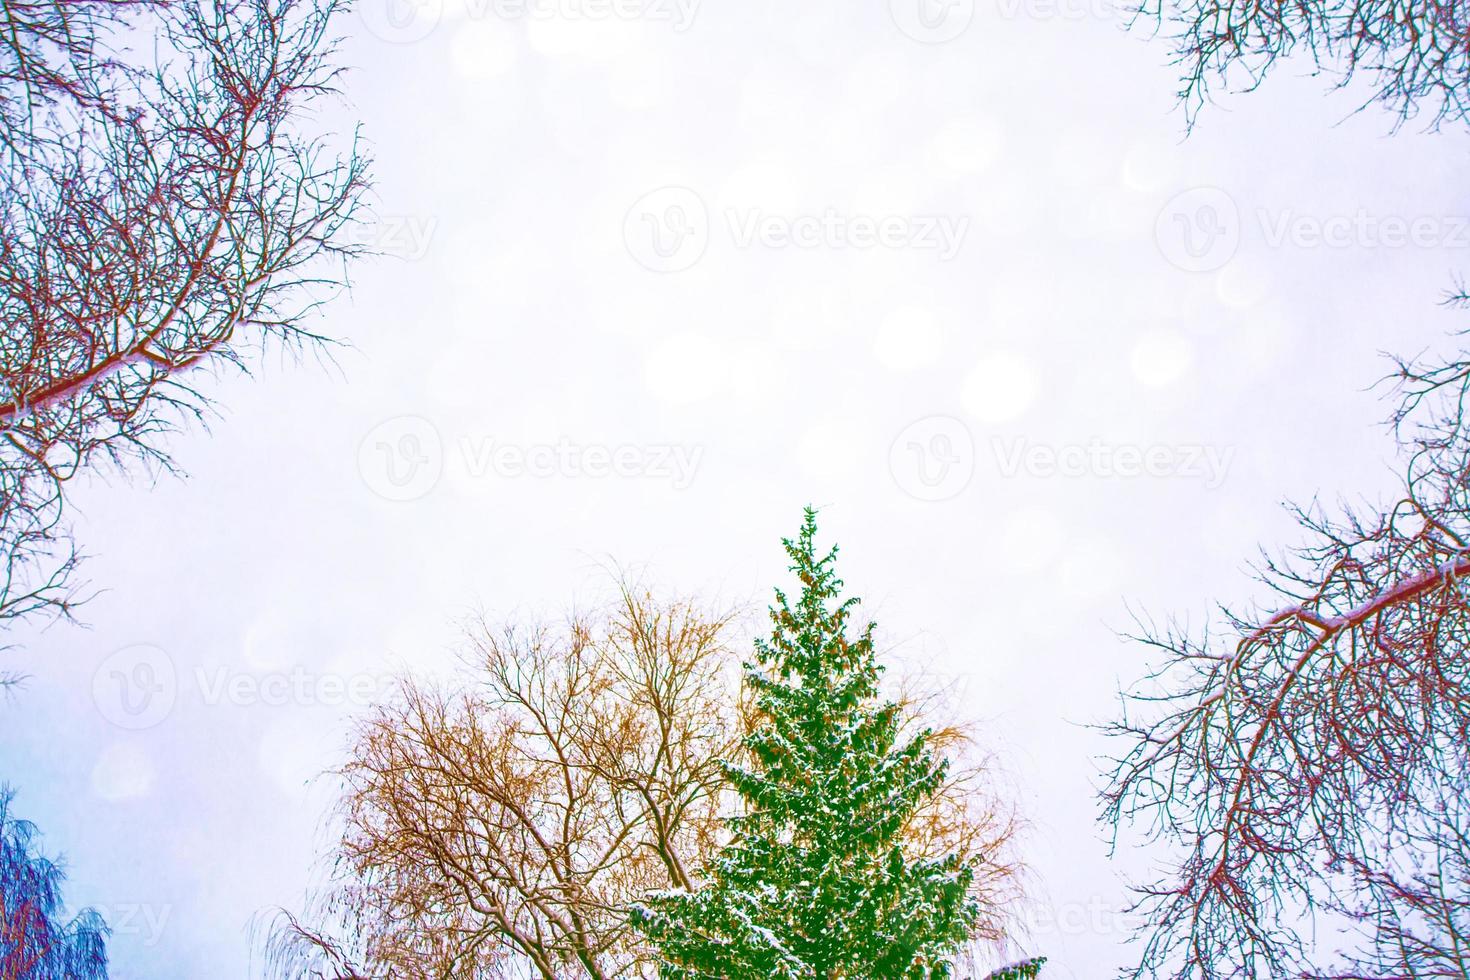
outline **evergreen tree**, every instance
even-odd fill
[[[815,550],[816,516],[808,507],[799,537],[783,542],[803,590],[795,606],[777,589],[770,640],[756,643],[755,662],[746,668],[757,720],[744,741],[748,765],[726,764],[727,775],[745,805],[731,822],[732,840],[705,871],[705,882],[696,890],[661,893],[633,910],[633,921],[660,950],[665,978],[724,978],[728,980],[912,980],[952,976],[949,960],[966,942],[980,912],[969,891],[975,869],[955,855],[936,861],[906,858],[900,835],[908,818],[942,783],[947,765],[930,750],[927,730],[900,743],[903,720],[899,705],[881,699],[871,624],[854,640],[846,636],[856,598],[843,599],[834,568],[836,547],[820,558]]]

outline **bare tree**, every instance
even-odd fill
[[[1401,362],[1396,375],[1402,399],[1393,420],[1407,451],[1405,493],[1391,508],[1328,520],[1319,506],[1298,511],[1311,543],[1283,561],[1266,563],[1261,577],[1282,608],[1271,614],[1225,612],[1224,635],[1193,637],[1176,628],[1146,631],[1142,638],[1164,655],[1158,671],[1125,702],[1124,718],[1111,729],[1126,745],[1104,800],[1115,829],[1134,820],[1181,855],[1164,882],[1141,889],[1139,906],[1155,928],[1143,941],[1137,976],[1210,977],[1465,977],[1470,966],[1470,869],[1466,799],[1470,733],[1470,449],[1464,408],[1470,393],[1470,360],[1424,368]],[[1329,958],[1311,930],[1334,922],[1345,927],[1346,969],[1312,962]]]
[[[206,364],[242,366],[270,340],[298,349],[320,340],[305,325],[314,309],[342,280],[341,261],[355,250],[338,235],[351,219],[363,188],[365,160],[350,148],[340,157],[320,138],[303,135],[296,125],[334,89],[334,40],[328,30],[339,0],[8,0],[0,5],[0,363],[0,622],[43,611],[71,614],[77,556],[66,536],[65,485],[77,474],[101,462],[170,466],[161,437],[208,407],[190,372]],[[160,55],[147,61],[129,57],[122,44],[129,35],[153,38]]]
[[[343,832],[334,857],[335,880],[318,912],[334,926],[325,930],[284,914],[267,936],[266,955],[275,975],[296,978],[597,978],[653,977],[653,953],[629,927],[627,908],[650,890],[692,886],[721,841],[732,802],[721,763],[737,753],[747,714],[739,693],[738,658],[730,647],[733,617],[625,585],[609,609],[573,617],[561,628],[498,629],[481,622],[471,632],[472,683],[456,690],[405,679],[396,698],[376,711],[357,731],[340,809]],[[958,765],[940,799],[915,816],[908,831],[917,846],[982,855],[986,864],[975,885],[986,911],[979,940],[994,941],[1001,935],[1001,903],[1013,898],[1017,873],[1007,851],[1012,822],[985,794],[978,756],[970,766]],[[958,750],[964,733],[952,725],[938,736]]]
[[[1434,127],[1446,120],[1463,123],[1470,114],[1470,8],[1457,0],[1430,0],[1422,4],[1404,4],[1386,0],[1310,0],[1288,3],[1260,3],[1246,0],[1143,0],[1138,9],[1142,18],[1171,33],[1182,76],[1180,97],[1191,123],[1215,86],[1238,80],[1243,88],[1253,90],[1278,62],[1299,55],[1344,87],[1361,73],[1373,88],[1372,99],[1386,104],[1402,121],[1425,113]]]
[[[717,830],[723,782],[718,763],[739,730],[737,706],[726,698],[730,662],[725,637],[728,617],[626,587],[612,610],[573,617],[563,628],[499,629],[481,622],[471,631],[472,684],[453,690],[406,679],[397,698],[381,707],[359,728],[351,761],[344,769],[343,832],[337,857],[342,886],[330,899],[345,928],[352,969],[374,977],[607,977],[636,975],[645,954],[630,935],[622,909],[647,888],[687,882]],[[318,969],[331,944],[290,928],[271,947],[276,966],[299,977],[303,966]]]
[[[895,698],[905,717],[904,739],[924,730],[933,752],[947,761],[946,777],[938,791],[918,804],[902,831],[906,855],[919,860],[938,860],[951,854],[974,871],[970,892],[981,912],[959,964],[972,976],[980,976],[985,963],[993,963],[997,953],[1017,945],[1015,910],[1025,896],[1025,869],[1016,858],[1013,847],[1026,824],[1007,800],[1008,789],[1001,784],[1001,765],[985,748],[979,724],[959,711],[954,689],[911,674],[899,676]]]
[[[1391,867],[1364,867],[1357,869],[1368,886],[1365,903],[1354,915],[1370,929],[1371,944],[1365,953],[1352,957],[1351,967],[1329,974],[1335,980],[1368,980],[1372,978],[1463,978],[1470,974],[1470,811],[1470,783],[1463,770],[1441,785],[1428,788],[1432,795],[1413,825],[1401,829],[1402,852]]]

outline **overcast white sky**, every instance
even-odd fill
[[[1394,486],[1382,401],[1366,388],[1387,369],[1379,351],[1416,352],[1464,323],[1435,304],[1470,258],[1462,135],[1389,134],[1389,118],[1290,70],[1205,115],[1186,141],[1165,43],[1125,32],[1102,0],[1022,0],[907,7],[922,0],[729,0],[605,7],[446,2],[404,19],[370,1],[348,22],[345,128],[358,118],[377,158],[377,244],[398,256],[360,267],[353,295],[329,309],[326,331],[351,343],[335,370],[268,359],[256,376],[212,382],[222,418],[171,443],[188,480],[98,482],[75,495],[90,580],[109,590],[84,610],[88,626],[23,634],[4,664],[33,675],[0,727],[3,776],[72,868],[68,897],[109,913],[118,980],[231,980],[251,976],[247,924],[256,910],[303,900],[329,795],[303,781],[338,758],[347,719],[384,669],[445,663],[460,614],[560,609],[600,589],[599,560],[646,564],[651,582],[760,606],[785,573],[779,542],[812,502],[892,656],[957,679],[1020,790],[1038,906],[1032,951],[1050,956],[1054,977],[1101,978],[1126,959],[1123,885],[1094,823],[1100,742],[1084,725],[1112,716],[1116,688],[1141,672],[1143,651],[1117,640],[1133,608],[1203,624],[1213,602],[1254,596],[1245,568],[1257,545],[1294,540],[1280,499],[1379,497]]]

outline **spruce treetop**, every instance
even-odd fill
[[[660,949],[664,977],[785,978],[792,980],[913,980],[951,976],[950,960],[968,939],[980,911],[970,892],[975,868],[956,854],[932,861],[906,855],[902,835],[909,817],[941,788],[947,768],[931,749],[928,730],[903,739],[904,718],[899,704],[882,699],[871,624],[849,638],[854,598],[844,598],[835,569],[836,547],[820,553],[816,545],[816,513],[807,507],[799,535],[783,542],[802,591],[794,603],[778,588],[771,611],[771,636],[759,642],[745,673],[754,711],[741,762],[727,761],[724,768],[743,805],[730,824],[732,840],[704,872],[701,888],[660,894],[633,911],[633,921]]]

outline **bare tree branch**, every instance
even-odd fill
[[[73,611],[77,554],[68,543],[63,510],[67,481],[100,463],[171,467],[161,441],[179,422],[200,418],[209,406],[189,375],[203,365],[246,367],[248,356],[273,339],[297,350],[321,342],[305,325],[320,302],[344,280],[343,262],[356,250],[340,234],[353,215],[363,187],[365,160],[354,152],[336,157],[323,140],[299,135],[296,120],[333,91],[335,42],[328,29],[338,0],[212,0],[167,6],[154,0],[5,2],[0,29],[0,462],[0,619]],[[152,28],[165,54],[153,65],[137,65],[110,52],[124,26]]]
[[[1225,613],[1224,636],[1193,638],[1176,629],[1146,630],[1141,639],[1163,653],[1163,665],[1125,703],[1123,719],[1109,729],[1127,745],[1105,797],[1107,819],[1117,828],[1137,821],[1153,839],[1173,844],[1182,855],[1165,882],[1140,889],[1139,907],[1157,927],[1144,940],[1136,976],[1211,977],[1376,977],[1465,976],[1465,868],[1463,796],[1470,729],[1470,543],[1470,449],[1464,416],[1470,361],[1426,367],[1401,362],[1394,377],[1401,399],[1392,420],[1408,455],[1404,496],[1382,512],[1327,519],[1318,506],[1296,512],[1312,542],[1283,562],[1266,562],[1261,578],[1283,607],[1272,615]],[[1343,941],[1354,967],[1342,973],[1316,962],[1327,955],[1302,938],[1312,928],[1344,919],[1368,930],[1366,955],[1349,935]],[[1412,963],[1427,963],[1431,947],[1451,972],[1402,972]]]
[[[1470,119],[1470,9],[1457,0],[1431,0],[1419,4],[1388,0],[1297,0],[1281,3],[1260,3],[1253,0],[1144,0],[1137,9],[1140,18],[1170,32],[1182,78],[1179,96],[1191,125],[1217,85],[1232,85],[1253,91],[1276,64],[1299,54],[1319,71],[1336,77],[1338,86],[1347,86],[1357,75],[1366,75],[1374,91],[1370,101],[1382,102],[1403,121],[1424,115],[1432,127]]]

